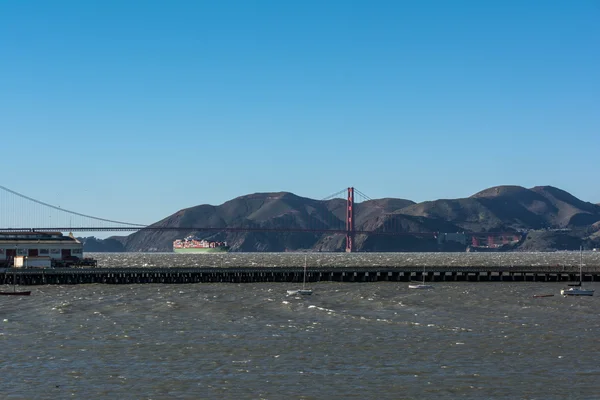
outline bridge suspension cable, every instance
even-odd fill
[[[321,201],[325,201],[330,200],[337,197],[344,198],[346,197],[347,189],[348,188],[345,188],[341,190],[340,191],[321,199]]]
[[[135,227],[144,227],[148,225],[144,224],[138,224],[126,222],[107,219],[84,214],[64,209],[41,201],[22,194],[0,185],[0,189],[24,199],[28,200],[40,205],[47,207],[69,214],[75,215],[86,218],[99,221],[113,223]]]
[[[346,199],[347,195],[347,188],[340,190],[340,191],[321,199],[321,201],[325,201],[330,200],[334,198],[338,198]],[[371,198],[362,192],[355,188],[354,187],[354,191],[358,196],[359,194],[360,201],[357,202],[361,202],[367,200],[372,200]]]
[[[373,200],[368,196],[366,195],[362,192],[355,188],[354,190],[359,196],[365,200]]]

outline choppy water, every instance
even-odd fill
[[[268,267],[285,266],[302,266],[306,257],[308,266],[436,266],[449,265],[472,266],[489,265],[493,266],[530,265],[534,266],[541,265],[579,265],[580,259],[580,252],[493,253],[465,253],[300,253],[223,253],[191,254],[157,253],[87,253],[86,256],[90,256],[98,260],[98,267],[192,267],[215,266],[221,267],[246,266],[264,266]],[[589,266],[600,266],[600,252],[583,251],[583,264]]]
[[[566,299],[558,295],[561,283],[437,283],[432,291],[410,291],[405,283],[375,283],[311,283],[314,295],[301,298],[287,297],[285,291],[296,286],[284,283],[156,285],[94,285],[29,287],[34,291],[30,297],[0,298],[0,398],[12,399],[105,398],[115,399],[220,398],[229,399],[402,399],[453,398],[478,399],[595,399],[600,395],[599,327],[600,284],[590,283],[599,296]],[[169,255],[136,255],[147,262],[168,263]],[[105,255],[121,265],[137,259],[135,255]],[[533,298],[533,294],[553,293],[555,297]],[[569,254],[575,261],[579,254]]]

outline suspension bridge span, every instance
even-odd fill
[[[293,210],[274,219],[275,223],[265,224],[247,219],[240,222],[237,226],[213,225],[204,226],[188,225],[171,226],[159,223],[147,224],[134,223],[113,219],[99,217],[63,208],[20,193],[0,185],[0,232],[20,232],[27,231],[50,232],[135,232],[139,231],[170,232],[256,232],[282,234],[293,233],[310,233],[330,235],[345,235],[346,252],[354,251],[355,235],[362,235],[411,236],[429,238],[438,238],[440,232],[416,232],[407,230],[401,222],[401,216],[390,213],[381,212],[382,223],[371,229],[356,224],[364,217],[361,213],[361,209],[367,212],[373,210],[372,204],[376,202],[357,189],[350,187],[323,198],[321,202],[329,202],[334,205],[319,213],[315,211],[306,215],[301,224],[297,223]],[[483,239],[493,243],[504,242],[514,239],[515,233],[505,233],[471,232],[466,234],[474,244]]]

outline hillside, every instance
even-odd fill
[[[529,189],[518,186],[498,186],[481,191],[467,198],[447,200],[438,200],[412,205],[401,210],[400,213],[417,216],[422,216],[450,222],[468,231],[499,231],[522,230],[554,228],[578,228],[592,224],[600,220],[600,207],[594,204],[581,201],[565,191],[549,186],[540,186]]]
[[[126,251],[124,244],[126,237],[112,237],[105,239],[100,239],[93,237],[78,237],[77,239],[83,244],[85,251],[90,252],[122,252]]]
[[[418,203],[409,200],[389,198],[366,201],[355,205],[355,230],[406,233],[402,235],[356,235],[355,242],[357,251],[465,251],[465,244],[447,243],[440,245],[432,235],[416,236],[407,233],[422,232],[499,232],[532,231],[529,238],[520,245],[523,250],[544,250],[576,248],[583,242],[593,245],[600,243],[600,205],[583,201],[560,189],[550,186],[539,186],[528,189],[520,186],[499,186],[483,190],[467,198],[434,200]],[[344,251],[346,235],[315,232],[288,232],[266,233],[259,229],[306,229],[343,230],[345,226],[346,200],[339,199],[323,201],[302,197],[286,192],[270,193],[256,193],[235,198],[220,205],[200,205],[180,210],[150,226],[158,228],[176,228],[172,230],[138,232],[110,243],[110,248],[117,248],[122,243],[125,251],[171,251],[173,240],[192,234],[211,240],[227,241],[234,251],[284,251],[289,250]],[[222,227],[254,229],[258,231],[218,232]],[[196,232],[191,227],[213,227],[215,231]],[[95,240],[89,242],[96,248],[102,248]],[[546,233],[534,235],[534,231],[542,231]]]

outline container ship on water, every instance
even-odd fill
[[[226,242],[212,241],[208,241],[203,239],[199,239],[194,236],[189,236],[183,239],[174,240],[173,245],[173,251],[176,253],[215,253],[228,252],[230,248]]]

